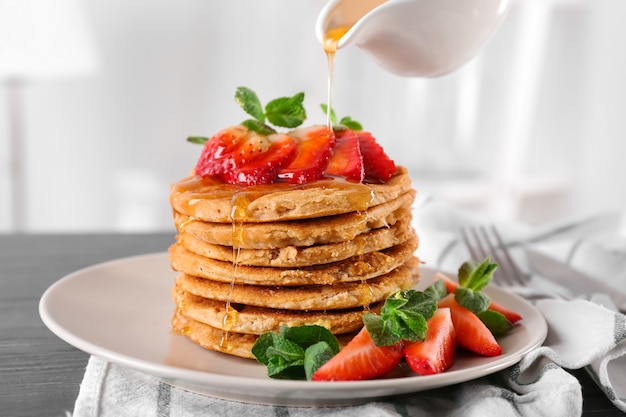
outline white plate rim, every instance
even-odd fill
[[[528,332],[526,340],[516,344],[516,349],[495,358],[481,359],[480,365],[428,376],[415,376],[364,381],[330,382],[317,382],[263,379],[210,373],[206,371],[183,368],[128,354],[103,346],[103,341],[81,334],[81,329],[75,328],[57,313],[60,295],[86,282],[95,274],[105,273],[113,269],[136,268],[142,265],[163,265],[163,282],[154,281],[165,288],[169,298],[168,284],[171,288],[176,273],[169,268],[168,253],[162,252],[149,254],[121,258],[93,265],[68,274],[51,285],[42,295],[39,305],[39,314],[45,325],[62,340],[79,349],[109,361],[153,376],[175,386],[202,394],[225,399],[262,404],[302,406],[326,406],[355,404],[380,398],[411,393],[446,386],[471,380],[491,374],[514,365],[527,353],[542,344],[547,334],[547,324],[540,312],[526,300],[492,285],[487,291],[495,301],[513,302],[515,309],[523,315],[524,319],[519,327]],[[435,271],[421,266],[422,275],[433,275]],[[172,333],[173,338],[187,338]],[[166,307],[173,311],[173,302]],[[68,304],[67,309],[78,308]],[[116,284],[123,284],[121,277]]]

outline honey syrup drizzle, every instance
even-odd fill
[[[232,256],[233,262],[232,276],[225,306],[225,312],[222,321],[222,336],[219,346],[220,350],[227,352],[233,348],[228,343],[229,333],[238,320],[238,312],[231,304],[232,295],[237,276],[237,272],[241,247],[243,244],[244,223],[246,218],[247,207],[251,201],[248,193],[240,191],[234,193],[231,203],[232,205],[231,215],[232,223],[232,248],[233,252]]]
[[[341,26],[326,31],[324,35],[323,44],[323,48],[326,54],[328,62],[327,91],[327,124],[329,131],[332,129],[331,112],[332,106],[334,71],[334,63],[338,44],[343,35],[348,32],[351,26]],[[374,290],[364,277],[359,286],[359,304],[362,305],[365,311],[369,311],[369,307],[374,297]],[[363,222],[367,223],[368,215],[367,210],[374,198],[374,193],[370,186],[370,192],[368,198],[361,195],[353,202],[358,207],[357,212],[363,216]],[[364,248],[359,248],[359,254],[362,254]]]
[[[334,28],[325,32],[323,42],[323,48],[326,54],[328,63],[327,90],[327,126],[330,132],[332,128],[331,110],[332,108],[333,84],[334,62],[339,40],[350,28],[350,26],[344,26],[342,27]]]

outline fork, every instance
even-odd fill
[[[464,243],[470,253],[471,257],[479,262],[489,256],[499,265],[494,274],[494,278],[502,286],[522,286],[527,282],[527,278],[514,261],[501,236],[494,225],[488,226],[472,226],[461,229],[461,235]]]

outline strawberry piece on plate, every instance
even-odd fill
[[[297,146],[296,153],[291,162],[281,169],[278,174],[279,178],[293,184],[302,184],[317,180],[323,176],[335,142],[334,133],[325,126],[315,126],[297,129],[288,134],[294,139]]]
[[[341,381],[373,379],[385,375],[390,371],[398,364],[402,357],[402,341],[390,346],[376,346],[365,327],[341,350],[341,351],[322,366],[314,373],[312,380],[317,381]]]
[[[488,308],[498,312],[505,316],[505,318],[514,324],[515,323],[522,320],[523,317],[518,313],[492,300]],[[442,280],[444,283],[448,292],[454,294],[456,288],[459,284],[441,272],[437,272],[433,278],[433,281]]]
[[[455,341],[456,335],[452,320],[451,313],[449,308],[439,308],[431,318],[427,321],[427,331],[426,338],[422,341],[411,342],[404,345],[403,352],[405,359],[410,368],[416,373],[420,375],[427,375],[440,373],[450,368],[454,362],[456,342]]]
[[[268,184],[276,179],[279,169],[291,161],[296,150],[296,144],[290,136],[283,134],[274,134],[267,136],[250,130],[243,126],[239,125],[227,128],[219,132],[207,141],[196,167],[196,175],[203,177],[217,174],[230,184],[253,185]]]
[[[362,182],[364,179],[364,171],[363,160],[360,149],[359,140],[355,132],[345,129],[336,134],[336,143],[325,172],[329,175],[340,176],[344,177],[348,180]]]
[[[382,147],[378,144],[373,136],[368,132],[360,131],[356,133],[358,137],[364,166],[366,180],[370,182],[384,182],[390,179],[396,171],[396,166],[394,162],[384,151]]]
[[[437,303],[440,308],[449,308],[456,333],[456,339],[457,345],[482,356],[497,356],[502,353],[502,349],[491,332],[481,320],[471,311],[461,306],[456,302],[454,294],[449,294]]]

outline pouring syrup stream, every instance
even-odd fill
[[[331,113],[332,107],[333,79],[334,65],[334,61],[339,41],[344,34],[350,29],[350,26],[343,26],[327,30],[324,35],[323,48],[326,54],[328,62],[327,94],[327,127],[330,133],[332,127]]]

